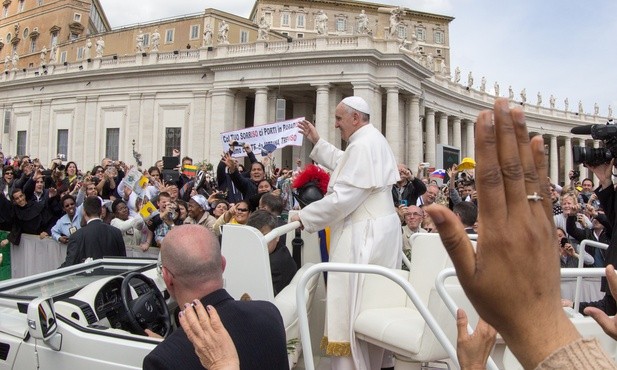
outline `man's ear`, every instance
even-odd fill
[[[224,272],[226,267],[226,260],[224,256],[221,256],[221,260],[222,272]]]
[[[174,296],[173,292],[174,290],[174,286],[172,278],[170,272],[166,269],[168,268],[162,268],[162,276],[168,291],[170,295]]]

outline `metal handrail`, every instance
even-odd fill
[[[579,251],[579,256],[578,267],[579,269],[583,268],[584,262],[584,258],[585,248],[587,245],[605,250],[608,249],[608,244],[603,243],[595,241],[589,239],[585,239],[578,245],[580,246]],[[575,287],[574,305],[573,307],[575,312],[578,312],[580,303],[580,293],[582,282],[583,277],[578,274]]]
[[[393,270],[377,265],[365,265],[342,263],[319,263],[308,268],[301,277],[298,283],[296,293],[298,318],[299,322],[300,336],[302,340],[302,347],[304,355],[305,369],[310,370],[314,370],[313,354],[310,339],[310,333],[306,303],[307,298],[305,288],[311,276],[322,272],[329,271],[355,273],[368,273],[381,275],[393,281],[402,287],[439,342],[444,348],[454,363],[459,367],[456,351],[439,325],[424,303],[423,303],[413,287],[409,282],[398,275]]]
[[[445,280],[450,277],[456,276],[456,272],[454,268],[448,268],[441,271],[436,277],[435,284],[437,292],[452,315],[456,320],[457,316],[456,312],[458,308],[455,301],[449,294],[445,288]],[[489,356],[487,364],[487,368],[491,370],[499,370],[497,365],[491,357]],[[469,334],[473,333],[473,329],[469,323],[467,326],[467,330]]]
[[[449,268],[441,271],[437,276],[435,285],[438,293],[453,316],[456,317],[456,312],[458,307],[445,288],[445,279],[449,277],[456,276],[455,268]],[[561,269],[560,272],[562,278],[567,277],[601,277],[605,275],[605,268],[569,268],[567,269]],[[486,366],[491,370],[499,368],[489,356],[489,361]],[[468,323],[468,332],[471,332],[471,327]]]
[[[271,241],[278,237],[296,229],[302,226],[301,222],[299,221],[294,221],[292,222],[291,222],[276,228],[272,230],[264,236],[265,238],[266,244]]]

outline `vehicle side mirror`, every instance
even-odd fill
[[[53,299],[49,297],[50,298],[38,298],[31,301],[28,306],[27,315],[27,319],[29,334],[36,339],[42,339],[55,350],[59,350],[61,345],[61,335],[56,333],[57,329],[57,318],[53,306]]]

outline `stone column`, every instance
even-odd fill
[[[457,148],[462,149],[461,130],[461,119],[457,116],[453,117],[452,126],[453,132],[452,145]]]
[[[291,157],[286,164],[286,159],[283,159],[283,166],[286,166],[291,169],[295,169],[295,162],[297,158],[300,158],[304,164],[306,163],[310,163],[309,155],[311,151],[313,146],[311,142],[305,139],[302,146],[295,146],[287,147],[292,149]],[[306,117],[306,120],[313,121],[313,104],[307,102],[293,101],[293,117]]]
[[[337,105],[341,102],[343,98],[343,94],[341,89],[335,86],[330,87],[329,102],[329,114],[327,122],[328,123],[329,133],[328,141],[338,147],[342,147],[342,140],[340,131],[334,127],[334,116]]]
[[[587,172],[584,172],[587,170],[582,163],[580,165],[579,163],[577,167],[578,171],[582,174]],[[586,140],[584,139],[579,139],[579,146],[582,147],[586,147]],[[570,179],[566,179],[566,184],[567,182]]]
[[[398,131],[401,126],[399,118],[399,101],[398,88],[394,87],[389,87],[387,90],[386,124],[386,138],[389,143],[397,161],[401,163],[404,159],[402,156],[403,152],[401,147],[402,141],[401,133]]]
[[[553,135],[550,135],[550,152],[549,157],[550,161],[549,166],[549,172],[551,180],[552,181],[557,183],[559,179],[558,174],[559,176],[558,155],[557,136]]]
[[[447,114],[442,112],[441,114],[440,112],[439,125],[439,143],[444,145],[448,145],[448,118]]]
[[[372,112],[371,117],[371,122],[379,131],[383,133],[384,131],[382,124],[382,91],[381,87],[377,86],[374,91],[374,96],[373,103],[371,107]]]
[[[142,154],[142,159],[143,163],[153,163],[161,157],[164,153],[164,145],[161,149],[157,144],[158,140],[157,138],[162,136],[165,133],[160,133],[158,127],[154,127],[155,111],[155,93],[149,93],[147,94],[142,94],[141,106],[142,116],[139,135],[139,139],[135,139],[138,143],[141,141],[139,147]],[[93,122],[97,122],[95,118]]]
[[[268,89],[265,87],[260,87],[255,90],[255,98],[254,121],[254,126],[262,125],[268,123]]]
[[[328,84],[317,86],[316,93],[316,111],[315,124],[317,131],[321,137],[327,140],[331,129],[330,125],[329,98],[330,88]]]
[[[246,108],[247,96],[243,94],[236,94],[234,101],[234,120],[233,118],[234,126],[234,130],[242,129],[246,127]]]
[[[43,158],[43,165],[45,165],[45,159],[51,158],[50,148],[51,144],[49,141],[52,136],[51,128],[52,122],[52,99],[44,99],[41,106],[39,140],[41,144],[37,149],[39,158]],[[31,152],[35,149],[33,140],[27,140],[27,151]],[[31,121],[27,132],[32,132],[31,128],[37,123]],[[17,123],[14,115],[15,124]],[[90,162],[81,162],[85,164]],[[97,160],[100,161],[102,157]]]
[[[374,124],[373,118],[375,110],[374,103],[375,99],[375,85],[371,83],[367,82],[353,82],[353,95],[363,98],[367,102],[371,108],[371,122]]]
[[[206,144],[203,139],[210,136],[206,136],[206,103],[207,91],[193,92],[193,110],[192,121],[188,128],[189,137],[188,144],[188,150],[195,158],[208,159],[211,163],[219,158],[217,157],[210,158],[208,153],[206,153]],[[218,145],[219,151],[222,152],[222,148],[220,144]]]
[[[34,100],[33,104],[31,117],[29,119],[29,123],[26,129],[27,133],[26,138],[26,152],[31,155],[34,155],[41,158],[47,158],[42,156],[39,148],[47,148],[49,145],[47,141],[49,140],[49,136],[42,136],[41,133],[43,127],[48,127],[51,123],[51,118],[49,114],[44,116],[42,112],[44,101],[40,100]],[[16,138],[18,129],[17,128],[17,118],[15,113],[13,110],[11,121],[12,130],[9,135],[10,138],[13,132],[15,136],[15,154],[17,147],[17,142]],[[5,148],[5,155],[10,155]]]
[[[572,154],[572,149],[571,138],[567,137],[564,137],[564,176],[567,178],[569,171],[573,169]]]
[[[86,117],[87,102],[88,98],[84,96],[84,97],[77,98],[77,101],[75,113],[75,117],[70,128],[69,135],[68,158],[76,160],[83,160],[85,150],[87,144],[84,140],[84,132]],[[130,103],[133,107],[133,100],[130,96]],[[139,112],[137,112],[137,117],[139,117]],[[134,132],[138,131],[133,131],[128,133],[130,134]],[[141,100],[139,95],[138,102]],[[134,119],[131,116],[131,121]],[[36,101],[35,106],[36,108]],[[137,126],[138,128],[138,121]]]
[[[233,130],[234,102],[234,95],[235,95],[231,89],[220,89],[212,90],[212,100],[210,122],[210,135],[207,144],[209,146],[212,158],[217,158],[212,155],[212,148],[217,148],[220,153],[221,146],[219,133],[226,131]]]
[[[435,166],[436,148],[435,115],[435,111],[427,107],[425,111],[426,123],[426,150],[425,157],[426,161],[430,163],[431,166]]]
[[[470,120],[466,120],[465,122],[466,136],[466,147],[467,145],[465,156],[466,157],[474,158],[475,154],[475,150],[474,129],[474,122]]]
[[[411,97],[409,107],[409,124],[407,141],[408,145],[408,150],[407,150],[409,157],[406,164],[411,168],[415,170],[418,164],[422,162],[423,152],[422,127],[419,114],[419,97],[415,95]]]
[[[594,175],[593,176],[594,185],[597,186],[599,183],[599,178],[590,170],[586,168],[584,169],[588,172],[582,172],[581,170],[581,174],[586,173],[587,173],[587,177]],[[600,141],[598,140],[594,140],[593,145],[594,148],[600,148]],[[582,180],[583,176],[581,179]]]

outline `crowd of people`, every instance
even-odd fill
[[[524,367],[548,367],[589,350],[598,352],[594,365],[612,368],[595,341],[583,340],[566,317],[559,303],[559,267],[576,267],[582,257],[586,266],[603,267],[617,263],[612,248],[581,250],[579,244],[586,239],[610,243],[615,213],[611,163],[591,168],[601,181],[595,191],[592,179],[580,180],[574,172],[570,174],[571,183],[561,188],[548,179],[541,139],[529,139],[521,110],[509,110],[506,100],[497,100],[494,112],[481,112],[476,130],[478,165],[474,171],[458,163],[447,169],[447,182],[432,178],[425,162],[415,169],[397,163],[384,137],[371,125],[369,105],[361,98],[349,97],[336,106],[336,125],[348,145],[344,152],[323,140],[309,121],[299,122],[300,131],[314,146],[310,157],[333,173],[324,198],[304,206],[290,221],[299,221],[308,233],[331,227],[330,262],[374,263],[391,268],[409,268],[400,258],[402,252],[411,260],[411,234],[422,232],[438,232],[455,265],[460,283],[482,319],[476,337],[462,332],[467,320],[464,312],[458,312],[460,364],[485,363],[497,330]],[[233,315],[244,310],[223,291],[220,276],[226,265],[218,243],[226,224],[251,225],[265,234],[285,222],[289,209],[300,209],[293,195],[293,179],[302,167],[275,169],[266,158],[259,162],[248,145],[241,145],[248,158],[248,168],[226,152],[216,166],[216,177],[184,170],[193,166],[191,157],[182,157],[175,176],[166,176],[161,160],[142,172],[148,183],[139,192],[124,179],[133,169],[125,163],[106,158],[88,171],[80,171],[76,163],[55,158],[46,169],[40,160],[26,156],[2,159],[0,190],[0,229],[10,231],[0,245],[19,244],[22,233],[35,234],[68,245],[65,266],[106,255],[158,257],[160,250],[164,278],[170,292],[185,309],[179,319],[185,329],[145,358],[144,367],[165,368],[171,341],[186,347],[191,340],[200,358],[191,357],[191,367],[198,361],[208,367],[217,362],[210,339],[220,345],[222,364],[235,368],[257,361],[282,362],[282,352],[268,359],[258,355],[242,336],[263,338],[265,321],[255,320],[249,331],[235,327]],[[325,352],[333,357],[333,369],[379,369],[393,366],[388,352],[354,339],[349,326],[356,308],[352,292],[363,284],[361,277],[329,273]],[[284,289],[298,269],[282,239],[268,244],[274,293]],[[602,301],[581,304],[581,311],[596,318],[607,332],[617,338],[614,322],[605,317],[617,313],[611,290],[617,288],[613,268],[607,267],[608,278],[601,283],[606,295]],[[279,349],[281,319],[267,305],[253,308],[273,317],[272,348]],[[465,234],[478,234],[478,249],[474,250]],[[193,268],[213,268],[212,276],[200,276]],[[105,246],[92,248],[93,238],[104,233],[108,236],[97,241]],[[525,240],[503,238],[506,229]],[[366,163],[374,163],[373,171],[364,171]],[[548,318],[538,324],[537,315]],[[561,305],[568,306],[571,302],[561,299]]]
[[[460,209],[455,205],[453,211],[442,205],[430,204],[423,210],[430,215],[455,266],[458,279],[481,319],[472,336],[466,333],[467,316],[461,309],[457,314],[458,339],[457,354],[461,369],[484,369],[498,331],[524,368],[551,369],[555,368],[568,369],[590,368],[597,369],[617,369],[616,365],[602,349],[596,339],[582,337],[564,313],[559,300],[559,279],[558,251],[553,242],[556,234],[554,210],[542,138],[538,136],[530,140],[522,110],[517,108],[510,110],[506,99],[497,99],[494,111],[484,111],[479,115],[476,130],[476,151],[482,159],[476,170],[477,190],[470,195],[483,205],[477,210],[481,220],[473,230],[479,237],[475,249],[466,234],[471,231],[464,208]],[[208,368],[236,370],[247,365],[241,360],[244,351],[235,344],[235,339],[226,329],[228,322],[220,317],[215,306],[197,303],[186,306],[179,319],[187,337],[193,344],[201,364]],[[607,217],[614,219],[614,199],[615,189],[611,179],[613,162],[592,169],[600,177],[601,187],[595,191],[609,210]],[[617,339],[617,321],[598,308],[585,309],[613,339]],[[617,275],[610,264],[606,269],[608,285],[613,294],[617,294]],[[408,206],[406,210],[413,214],[406,220],[416,226],[419,222],[412,219],[422,215],[418,207]],[[502,238],[506,228],[518,238]],[[304,132],[310,131],[313,127],[306,125]]]
[[[259,209],[268,210],[277,220],[277,227],[283,223],[288,210],[294,206],[291,188],[292,175],[299,169],[275,169],[266,174],[266,166],[255,157],[248,145],[244,147],[251,165],[246,172],[241,162],[227,153],[223,154],[214,174],[203,167],[196,173],[184,170],[193,164],[193,159],[187,156],[177,160],[180,164],[172,175],[164,169],[162,159],[146,169],[139,169],[147,179],[147,184],[138,191],[125,180],[133,167],[123,162],[105,158],[90,169],[79,168],[76,162],[55,158],[47,165],[40,159],[27,156],[4,157],[0,152],[0,229],[8,232],[7,237],[0,242],[0,246],[7,247],[10,243],[19,245],[23,233],[37,235],[42,239],[49,238],[66,245],[71,252],[63,266],[79,263],[89,257],[102,256],[98,253],[73,253],[76,246],[71,237],[88,223],[84,210],[84,202],[93,196],[101,204],[96,218],[120,231],[124,254],[120,253],[117,248],[104,248],[109,255],[124,255],[132,257],[158,258],[161,244],[167,233],[175,227],[184,224],[198,224],[220,237],[225,224],[247,224],[250,214]],[[297,268],[282,240],[272,252],[271,263],[277,293],[290,282]],[[150,207],[147,213],[142,210]]]

